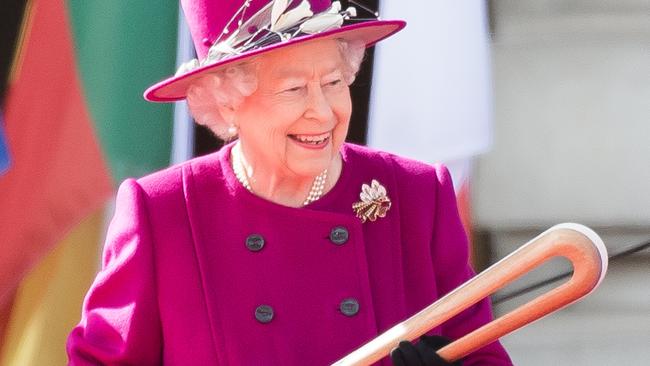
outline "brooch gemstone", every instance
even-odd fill
[[[359,196],[361,201],[355,203],[351,206],[355,212],[357,217],[361,219],[362,223],[368,221],[375,221],[376,219],[385,217],[387,212],[391,206],[391,202],[387,195],[386,189],[378,181],[373,179],[370,185],[363,183],[361,192]]]

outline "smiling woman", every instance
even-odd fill
[[[328,171],[324,192],[333,186],[341,172],[341,160],[338,152],[346,137],[351,111],[351,103],[348,85],[343,81],[342,60],[336,41],[326,40],[303,44],[280,52],[270,53],[260,59],[260,69],[265,71],[259,75],[258,90],[245,100],[239,108],[225,118],[238,128],[242,155],[245,169],[254,192],[259,192],[261,196],[289,206],[298,206],[305,200],[315,177],[323,172]]]
[[[445,166],[432,166],[345,142],[352,109],[349,89],[367,47],[403,28],[404,21],[354,19],[358,9],[323,0],[302,1],[260,0],[231,1],[185,0],[183,4],[200,60],[190,60],[173,76],[156,84],[144,93],[149,101],[168,101],[187,98],[195,119],[221,137],[236,139],[219,151],[121,185],[116,210],[105,244],[103,268],[86,296],[80,324],[72,331],[67,345],[71,364],[262,365],[328,365],[452,290],[474,275],[468,263],[467,239],[457,211],[452,183]],[[414,347],[404,341],[382,365],[450,365],[434,351],[491,319],[490,303],[485,299],[431,332]],[[511,365],[508,355],[497,342],[467,356],[466,365]]]
[[[253,192],[263,197],[288,206],[297,207],[314,199],[308,199],[317,179],[323,180],[317,196],[324,194],[334,185],[341,171],[341,160],[338,152],[346,138],[351,112],[351,103],[348,85],[352,83],[363,58],[365,43],[337,39],[324,39],[309,42],[266,54],[203,77],[189,88],[187,98],[190,109],[196,121],[208,127],[221,138],[230,139],[238,136],[234,165]]]

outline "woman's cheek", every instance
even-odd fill
[[[351,116],[352,109],[352,105],[349,94],[341,97],[341,100],[339,104],[338,110],[338,114],[340,114],[340,119],[344,120],[339,122],[343,122],[348,123]]]

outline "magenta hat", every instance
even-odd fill
[[[407,24],[400,20],[379,20],[375,14],[362,7],[352,6],[342,10],[339,1],[317,0],[181,0],[184,13],[192,35],[198,58],[185,63],[179,69],[174,76],[161,81],[148,88],[143,95],[146,100],[154,102],[169,102],[185,99],[188,88],[192,82],[206,73],[215,71],[226,65],[241,61],[253,56],[292,45],[317,39],[335,38],[362,42],[368,47],[402,29]],[[360,16],[360,11],[366,11],[370,16]]]

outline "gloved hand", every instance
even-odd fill
[[[453,363],[449,363],[438,355],[435,351],[451,343],[447,338],[440,336],[422,336],[415,346],[409,341],[401,341],[398,346],[392,350],[390,354],[391,360],[394,366],[462,366],[461,360]]]

